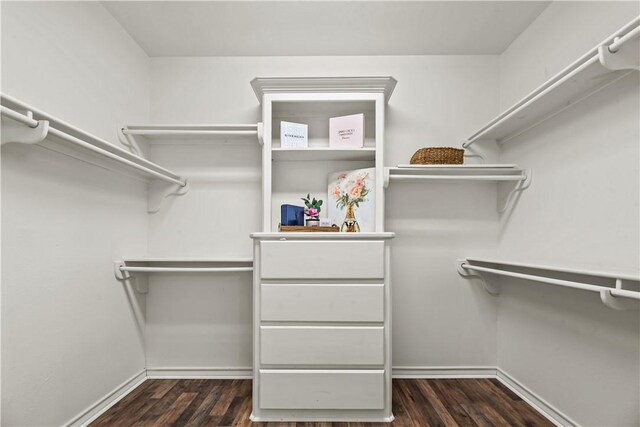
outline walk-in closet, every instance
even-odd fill
[[[640,2],[628,1],[1,1],[0,9],[1,215],[0,352],[1,426],[268,426],[400,426],[543,426],[640,427]]]

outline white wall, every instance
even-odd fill
[[[250,234],[260,228],[261,151],[255,137],[237,140],[199,143],[195,141],[179,141],[177,145],[151,145],[150,150],[151,159],[188,178],[190,190],[187,194],[167,201],[159,212],[149,216],[149,255],[162,257],[221,258],[253,258]],[[250,369],[252,347],[252,275],[246,272],[223,274],[181,275],[154,275],[150,277],[150,291],[147,297],[147,366],[151,369],[173,367],[244,367]],[[190,99],[202,97],[203,93],[192,90],[185,92]],[[165,123],[176,122],[171,116],[166,116]],[[176,111],[182,111],[181,105],[176,105]]]
[[[61,425],[71,420],[144,367],[144,344],[132,312],[132,302],[122,285],[114,279],[112,262],[126,253],[145,253],[147,243],[146,184],[37,146],[32,147],[9,145],[2,148],[2,425]],[[123,118],[147,121],[149,107],[148,58],[100,4],[87,2],[2,3],[2,91],[110,141],[116,141],[116,130]]]
[[[500,259],[597,270],[628,272],[637,275],[640,269],[639,226],[639,145],[639,91],[638,72],[633,74],[504,145],[501,161],[533,168],[534,178],[531,188],[525,191],[510,216],[503,217],[499,249]],[[595,294],[512,280],[503,280],[498,316],[498,366],[530,388],[577,423],[590,426],[628,426],[640,424],[640,316],[637,311],[619,312],[606,308]],[[638,15],[638,2],[557,2],[551,4],[500,58],[501,107],[505,108]]]
[[[494,56],[396,56],[392,57],[304,57],[152,58],[152,118],[154,122],[198,123],[253,123],[260,120],[260,106],[248,82],[255,76],[393,75],[399,82],[387,109],[386,164],[406,163],[417,147],[439,145],[457,145],[466,134],[498,112],[498,59]],[[401,183],[387,191],[387,229],[398,233],[392,251],[394,324],[393,335],[394,366],[496,366],[496,302],[460,277],[454,269],[454,260],[472,250],[488,255],[495,248],[498,224],[495,184],[444,184],[431,187]],[[180,149],[162,145],[150,150],[154,159],[184,174],[200,177],[226,164],[216,180],[200,183],[197,192],[175,199],[168,208],[151,217],[149,251],[155,254],[170,254],[176,249],[184,255],[252,255],[248,232],[258,230],[260,222],[260,181],[230,185],[222,180],[226,174],[259,175],[259,148],[255,142],[238,148],[191,147],[178,156]],[[152,279],[148,302],[148,362],[164,366],[250,366],[251,278],[193,278],[184,284],[171,283],[174,279],[159,277]],[[193,306],[208,305],[208,313],[195,316]]]

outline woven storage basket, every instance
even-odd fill
[[[463,164],[464,150],[451,147],[431,147],[427,148],[422,148],[415,152],[411,158],[410,164]]]

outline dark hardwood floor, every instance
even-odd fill
[[[393,380],[393,411],[396,418],[393,423],[250,423],[249,418],[251,411],[251,380],[164,380],[152,379],[146,381],[92,423],[90,427],[113,426],[208,426],[295,427],[303,426],[324,427],[365,427],[392,426],[415,427],[442,426],[553,426],[549,421],[498,381],[491,379],[423,379]]]

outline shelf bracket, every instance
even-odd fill
[[[130,273],[126,271],[122,271],[121,268],[125,266],[124,262],[120,261],[115,261],[114,264],[114,272],[116,279],[120,281],[129,280],[131,277]]]
[[[170,186],[163,189],[156,189],[152,191],[149,191],[147,212],[150,214],[154,214],[160,211],[163,203],[167,198],[171,197],[175,197],[182,196],[188,193],[190,185],[188,180],[186,180],[186,185],[182,186],[175,184]]]
[[[466,259],[458,259],[456,262],[456,268],[459,274],[463,277],[468,279],[473,278],[478,278],[482,283],[485,290],[490,294],[494,296],[498,296],[501,290],[499,284],[495,284],[487,281],[484,276],[476,272],[473,272],[464,268],[463,264],[467,262]]]
[[[257,125],[257,137],[259,145],[263,146],[264,144],[264,125],[262,122],[258,122]]]
[[[605,306],[615,310],[640,310],[640,303],[639,301],[626,298],[622,297],[617,297],[612,295],[610,290],[604,289],[600,291],[600,296],[601,300]]]
[[[137,155],[142,156],[142,151],[139,146],[135,139],[131,135],[124,133],[125,127],[120,126],[117,131],[118,138],[122,145],[126,147],[132,153]]]
[[[616,51],[611,51],[610,46],[599,46],[598,51],[598,58],[601,64],[606,68],[612,70],[640,70],[640,55],[637,54],[640,47],[639,40],[640,39],[636,38],[632,41],[628,42],[623,45]]]
[[[125,266],[124,261],[114,261],[114,273],[117,280],[121,282],[125,282],[130,281],[134,285],[137,292],[141,294],[147,294],[149,290],[147,282],[142,283],[134,277],[127,271],[120,270],[122,269],[120,268]]]
[[[523,173],[526,179],[518,182],[516,186],[504,197],[498,197],[498,203],[497,210],[499,214],[503,213],[507,210],[515,196],[517,194],[529,188],[532,182],[533,176],[533,172],[531,168],[523,169]]]
[[[45,120],[39,120],[37,126],[35,127],[26,126],[20,123],[10,122],[3,123],[2,128],[2,133],[1,144],[16,143],[32,145],[42,142],[48,134],[49,130],[49,121]]]

